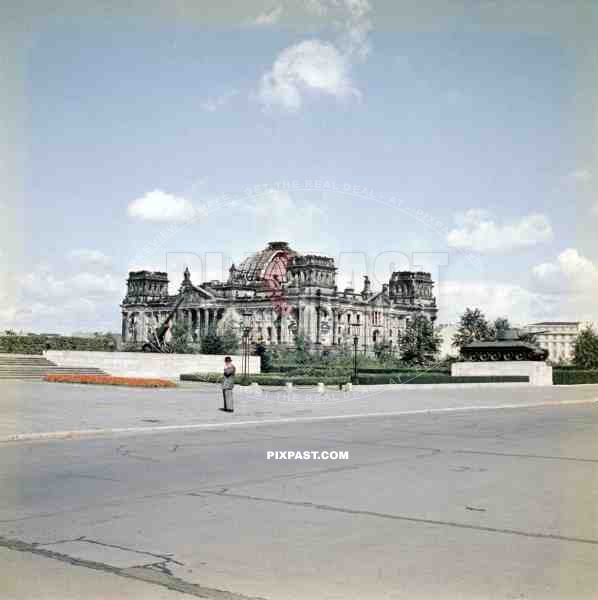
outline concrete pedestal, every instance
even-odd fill
[[[457,362],[451,365],[451,376],[507,376],[516,375],[529,376],[529,384],[544,386],[552,385],[552,367],[541,361],[486,361],[482,362],[471,361]]]

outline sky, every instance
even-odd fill
[[[326,254],[337,259],[339,288],[362,285],[362,276],[368,273],[376,290],[398,269],[430,270],[435,280],[440,322],[454,322],[466,307],[480,307],[489,317],[508,316],[515,324],[544,320],[598,320],[598,247],[594,234],[598,220],[598,37],[598,5],[591,2],[414,2],[362,0],[248,1],[217,7],[206,1],[109,3],[61,1],[51,7],[33,2],[1,9],[0,85],[4,98],[0,111],[0,328],[39,332],[120,331],[120,308],[129,269],[168,270],[171,292],[176,293],[187,265],[195,283],[226,277],[229,266],[274,240],[287,240],[295,251]]]

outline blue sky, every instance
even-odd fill
[[[12,54],[25,113],[7,151],[22,157],[18,191],[4,198],[5,228],[12,219],[11,234],[4,234],[0,327],[50,331],[119,330],[119,306],[129,268],[168,268],[175,289],[184,265],[190,262],[195,281],[202,279],[195,254],[221,253],[236,260],[274,239],[288,239],[297,250],[319,251],[340,259],[339,288],[361,278],[359,252],[366,255],[370,272],[376,255],[392,252],[448,254],[448,265],[437,272],[440,321],[452,321],[468,305],[480,306],[491,316],[507,315],[519,322],[541,319],[596,319],[592,298],[598,289],[598,251],[592,233],[598,220],[596,152],[595,47],[583,31],[563,30],[567,20],[547,10],[536,15],[546,27],[475,25],[480,16],[469,2],[434,28],[388,24],[389,3],[362,0],[312,0],[308,2],[248,2],[221,21],[140,17],[114,10],[106,15],[77,15],[72,11],[33,20],[25,40]],[[279,191],[246,200],[244,190],[259,184],[308,180],[365,187],[379,202],[334,191]],[[150,255],[142,250],[158,233],[188,210],[227,194],[235,202],[179,230]],[[435,231],[413,216],[417,210],[443,225]],[[382,203],[392,196],[402,200],[410,215]],[[586,8],[584,23],[598,25],[598,12]],[[10,102],[2,115],[8,123],[12,115]],[[352,268],[349,253],[358,253]]]

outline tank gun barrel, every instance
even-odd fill
[[[186,292],[187,291],[183,290],[173,308],[169,313],[163,323],[157,328],[156,333],[156,337],[160,343],[162,343],[165,335],[169,328],[170,324],[176,313],[176,312],[186,298]]]

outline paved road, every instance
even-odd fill
[[[284,391],[265,388],[256,397],[249,388],[235,387],[235,413],[231,415],[217,410],[223,404],[219,386],[208,384],[184,384],[175,389],[145,389],[38,382],[0,381],[0,442],[22,436],[28,438],[47,433],[69,436],[69,432],[92,433],[99,430],[132,429],[139,432],[164,428],[207,426],[246,422],[312,419],[371,413],[393,413],[475,406],[480,408],[506,404],[534,404],[552,402],[598,401],[598,385],[537,387],[521,384],[356,386],[348,395],[330,388],[322,396],[313,389],[298,389],[290,396]]]
[[[0,551],[2,598],[76,598],[74,590],[86,589],[85,598],[184,598],[185,596],[239,600],[259,596],[270,600],[411,598],[596,598],[598,588],[598,404],[351,418],[1,445]],[[349,451],[349,460],[267,460],[267,451]],[[72,572],[71,596],[63,592]]]

